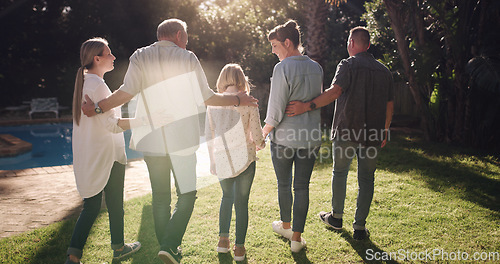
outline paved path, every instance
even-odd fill
[[[7,237],[28,231],[60,221],[78,214],[81,209],[82,201],[76,189],[72,166],[59,166],[10,171],[0,170],[0,238]],[[151,193],[151,188],[146,165],[142,159],[127,163],[125,178],[125,200]]]

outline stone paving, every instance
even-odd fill
[[[8,237],[48,225],[78,215],[82,205],[82,200],[76,189],[72,165],[63,166],[47,167],[10,171],[0,170],[0,238]],[[151,188],[146,165],[142,159],[128,162],[126,169],[124,198],[126,200],[151,193]]]

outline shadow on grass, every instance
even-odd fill
[[[218,259],[220,264],[228,264],[233,263],[233,258],[231,254],[232,253],[218,253]],[[237,263],[247,263],[246,257],[245,260]]]
[[[31,250],[35,251],[32,258],[25,257],[25,263],[39,264],[48,263],[64,263],[67,257],[66,252],[70,242],[74,227],[76,223],[79,214],[82,208],[82,204],[80,203],[68,211],[68,213],[61,219],[60,226],[50,225],[54,228],[48,232],[46,228],[42,229],[39,229],[29,232],[29,243],[21,242],[33,248],[26,248],[23,250]],[[38,247],[38,245],[43,245],[42,247]],[[36,244],[29,245],[34,242]]]
[[[292,252],[292,255],[294,259],[295,263],[302,264],[309,264],[313,263],[308,259],[306,252],[306,250],[301,250],[300,252],[296,253]]]
[[[441,192],[451,191],[460,198],[474,203],[497,212],[500,210],[500,205],[499,201],[500,195],[500,181],[483,175],[494,175],[498,173],[491,170],[490,167],[499,167],[498,160],[492,158],[494,155],[482,152],[478,150],[473,150],[447,145],[443,143],[433,143],[425,142],[418,138],[400,134],[391,135],[393,139],[387,147],[380,152],[378,164],[378,169],[389,171],[395,173],[407,173],[413,171],[417,174],[423,175],[419,178],[426,182],[428,188],[436,192]],[[465,162],[458,162],[459,159],[471,156],[488,165],[482,166],[475,161]]]
[[[370,238],[360,241],[354,239],[351,233],[344,229],[340,231],[335,231],[341,233],[341,237],[345,239],[363,260],[363,262],[368,263],[400,263],[395,260],[382,260],[382,258],[376,258],[372,256],[376,252],[383,253],[381,252],[385,252],[372,242]],[[373,252],[370,257],[367,255],[368,251]],[[370,260],[367,259],[370,258]]]
[[[38,264],[47,263],[64,263],[67,257],[66,252],[69,245],[74,227],[76,223],[76,219],[72,219],[67,221],[62,222],[60,227],[49,233],[44,234],[42,235],[48,236],[47,239],[42,239],[36,244],[43,245],[43,247],[38,248],[32,259],[26,261],[26,263]],[[32,233],[38,240],[38,234],[41,230],[37,230]]]
[[[71,239],[71,236],[77,220],[78,214],[76,214],[67,221],[63,221],[60,227],[47,235],[51,238],[44,241],[39,241],[38,244],[45,245],[41,248],[39,248],[33,258],[26,261],[26,263],[37,264],[41,264],[64,263],[66,259],[66,251]],[[154,231],[154,226],[151,205],[145,205],[143,208],[141,218],[141,223],[138,238],[142,245],[140,250],[136,253],[122,260],[114,260],[110,257],[111,263],[120,263],[127,260],[132,260],[131,263],[140,264],[161,263],[157,256],[159,248]],[[98,218],[102,217],[102,214],[107,214],[107,210],[101,210],[98,216]],[[39,230],[34,230],[33,236],[37,237]]]
[[[139,230],[138,239],[141,243],[141,249],[134,255],[131,263],[136,264],[155,263],[159,263],[161,262],[158,257],[159,245],[156,236],[154,228],[154,223],[151,203],[143,206],[142,210],[140,227]]]
[[[292,252],[292,256],[294,259],[295,263],[302,264],[311,264],[312,262],[308,259],[307,254],[307,247],[297,253]],[[276,238],[279,239],[288,244],[288,248],[290,248],[290,240],[282,236],[275,234]],[[239,263],[247,263],[245,262],[236,262]],[[231,263],[229,262],[224,262],[227,263]]]
[[[233,263],[233,257],[231,253],[218,253],[218,256],[219,264],[229,264]],[[245,258],[243,261],[234,261],[235,263],[242,264],[248,264],[248,261],[246,257]]]
[[[313,263],[308,259],[306,252],[307,252],[307,247],[305,248],[299,252],[295,253],[296,252],[292,252],[292,256],[294,259],[295,263],[302,264],[309,264]],[[286,238],[281,236],[276,236],[284,242],[287,243],[289,248],[291,247],[290,243],[292,242],[290,240]]]

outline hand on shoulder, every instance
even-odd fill
[[[252,106],[257,107],[258,105],[258,100],[252,96],[247,94],[246,92],[239,92],[236,96],[239,98],[240,102],[239,106]]]

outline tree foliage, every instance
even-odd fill
[[[116,58],[115,69],[104,77],[112,90],[118,88],[126,71],[129,57],[135,49],[156,42],[156,27],[164,19],[176,17],[188,22],[189,43],[187,47],[198,55],[208,76],[210,85],[214,86],[219,71],[225,63],[240,63],[256,85],[255,93],[266,94],[272,70],[278,59],[272,53],[266,36],[272,28],[291,19],[297,20],[302,29],[305,53],[323,65],[325,76],[325,87],[329,86],[338,62],[347,57],[346,42],[349,30],[355,26],[366,25],[371,31],[373,44],[369,51],[386,64],[395,74],[396,80],[407,81],[418,108],[423,128],[428,138],[483,147],[500,147],[500,141],[496,133],[499,124],[500,110],[496,103],[499,98],[499,70],[500,60],[496,43],[499,38],[500,19],[500,2],[492,0],[375,0],[371,1],[357,0],[172,0],[152,1],[132,0],[128,1],[112,0],[2,0],[0,4],[0,33],[4,41],[0,42],[0,87],[2,91],[0,106],[16,105],[35,97],[57,96],[62,105],[70,105],[76,69],[79,67],[79,47],[86,39],[96,36],[106,37]],[[264,110],[266,101],[261,100]]]
[[[408,82],[420,112],[420,117],[424,121],[422,125],[429,139],[493,148],[500,146],[500,142],[496,133],[500,108],[489,102],[491,98],[498,101],[498,94],[492,91],[498,90],[499,77],[498,54],[492,46],[494,42],[499,37],[495,28],[499,27],[498,12],[498,2],[486,0],[476,1],[469,0],[459,1],[452,0],[440,1],[407,0],[403,1],[387,0],[377,0],[366,4],[367,13],[363,16],[372,32],[373,40],[386,50],[385,61],[392,68],[403,73],[398,75]]]
[[[84,1],[80,0],[37,0],[33,1],[23,1],[19,4],[14,1],[2,1],[0,21],[4,25],[1,33],[5,40],[0,43],[1,58],[0,71],[0,86],[4,95],[0,100],[1,106],[17,104],[35,97],[43,97],[54,96],[58,97],[61,104],[66,105],[70,104],[76,71],[79,66],[79,50],[81,43],[87,39],[96,36],[106,37],[114,54],[119,58],[117,70],[109,74],[106,78],[111,80],[110,87],[117,88],[120,78],[116,75],[123,75],[124,69],[120,66],[121,60],[129,57],[136,48],[149,44],[156,38],[155,30],[158,23],[169,14],[171,5],[169,1],[159,1],[153,5],[152,1],[127,1],[109,0],[105,1],[89,0]]]
[[[121,83],[128,64],[128,58],[136,48],[148,45],[156,41],[156,27],[164,19],[176,17],[188,22],[189,43],[188,49],[193,50],[202,62],[210,61],[207,71],[212,73],[210,80],[212,86],[215,82],[213,75],[218,74],[224,63],[234,62],[242,64],[251,78],[258,83],[268,83],[277,59],[271,52],[267,39],[267,32],[277,25],[290,19],[303,20],[297,2],[281,0],[274,1],[256,0],[249,1],[201,0],[124,1],[116,0],[34,0],[22,1],[7,0],[0,2],[0,20],[3,26],[0,32],[6,41],[0,42],[0,85],[3,95],[0,99],[0,106],[15,105],[35,97],[57,96],[63,105],[70,104],[76,70],[79,66],[79,48],[82,42],[91,37],[100,36],[109,40],[111,49],[117,58],[115,70],[109,73],[105,77],[111,89],[116,89]]]

